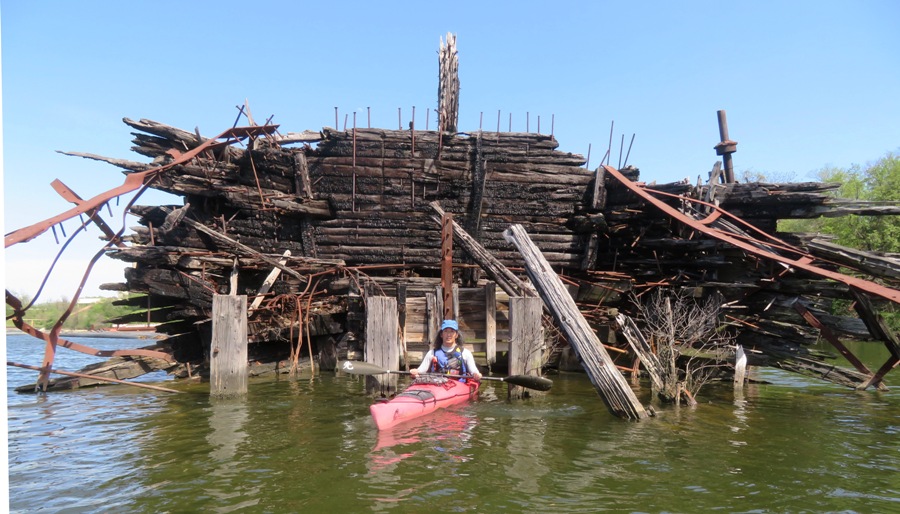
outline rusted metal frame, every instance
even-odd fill
[[[885,386],[879,382],[873,383],[871,381],[873,374],[839,339],[838,337],[811,312],[799,302],[794,302],[793,307],[804,319],[810,325],[820,331],[821,335],[849,362],[860,372],[869,376],[869,379],[864,383],[877,386],[882,390],[886,390]],[[859,389],[864,389],[861,384]]]
[[[863,390],[874,384],[878,384],[880,390],[883,385],[882,379],[885,375],[900,363],[900,358],[891,355],[888,359],[875,374],[874,374],[864,383],[860,384],[859,389]]]
[[[55,356],[56,348],[59,342],[59,334],[63,324],[77,305],[77,301],[93,266],[106,249],[111,245],[113,240],[118,240],[125,228],[124,223],[122,229],[94,256],[89,264],[69,305],[54,325],[49,334],[42,338],[46,343],[42,370],[37,385],[45,391],[49,380],[49,376]],[[37,292],[29,305],[23,309],[20,300],[7,292],[7,304],[14,308],[14,317],[24,324],[22,316],[34,303],[39,297],[56,264],[64,251],[85,226],[83,219],[82,224],[69,238],[57,254],[46,274]]]
[[[858,289],[850,288],[855,301],[853,307],[872,335],[876,338],[882,340],[885,346],[894,358],[900,359],[900,340],[898,340],[897,334],[887,326],[882,317],[878,315],[872,302],[868,295],[862,294]]]
[[[701,220],[691,217],[698,223],[705,225],[710,225],[709,230],[717,231],[735,238],[796,254],[800,256],[827,262],[821,259],[817,259],[806,252],[787,243],[765,232],[736,216],[722,209],[717,205],[700,200],[657,190],[651,188],[643,187],[642,189],[659,196],[664,196],[704,206],[712,210],[710,214]],[[727,231],[711,226],[711,224],[723,217],[729,219],[746,228],[753,233],[759,234],[766,241],[761,241],[745,235]]]
[[[94,222],[97,227],[120,248],[125,248],[126,246],[121,240],[115,237],[115,234],[109,226],[98,214],[102,207],[101,205],[85,212],[90,220]],[[57,178],[51,183],[51,187],[64,199],[74,204],[79,205],[85,201],[61,181]],[[109,206],[108,201],[105,205]]]
[[[172,162],[149,170],[129,174],[122,185],[99,194],[60,214],[24,228],[16,230],[5,236],[5,249],[18,243],[28,241],[41,234],[57,224],[94,209],[98,208],[111,199],[126,193],[137,190],[150,178],[176,166],[188,162],[205,150],[236,142],[245,137],[274,130],[278,125],[269,125],[228,129],[214,139],[210,139],[191,150],[183,153],[172,149],[168,153],[176,159]],[[219,143],[217,140],[228,136],[228,142]]]
[[[277,128],[277,126],[267,126],[265,131],[260,131],[261,127],[250,127],[239,129],[229,129],[215,139],[209,140],[189,151],[184,153],[171,149],[169,153],[175,157],[173,162],[160,167],[129,175],[123,185],[96,196],[55,217],[14,232],[6,237],[6,247],[29,240],[46,231],[50,227],[64,220],[99,208],[110,199],[135,190],[141,189],[129,203],[124,212],[128,211],[133,204],[157,177],[164,171],[189,160],[217,144],[215,141],[225,136],[236,141],[237,135],[249,136]],[[75,307],[86,282],[95,263],[114,242],[118,241],[125,229],[125,223],[122,227],[100,251],[92,258],[68,307],[54,325],[47,337],[31,334],[46,341],[45,352],[37,387],[46,391],[62,326]],[[7,303],[12,298],[18,304],[17,315],[21,322],[21,303],[14,297],[7,295]],[[79,229],[84,228],[84,223]]]
[[[167,361],[174,362],[172,356],[164,352],[152,350],[139,349],[121,350],[100,350],[87,346],[72,342],[63,338],[58,338],[59,345],[88,355],[103,357],[128,356],[143,356],[162,359]],[[6,301],[15,311],[11,318],[16,328],[38,339],[48,340],[49,334],[42,331],[25,322],[20,315],[24,313],[21,308],[21,301],[17,298],[7,291],[6,294]]]
[[[787,258],[743,241],[734,236],[708,227],[656,198],[648,191],[629,180],[618,171],[610,166],[606,165],[605,170],[615,177],[630,190],[671,217],[698,231],[755,255],[801,269],[810,273],[848,285],[895,303],[900,304],[900,291],[882,286],[869,281],[848,276],[805,263],[799,260]]]

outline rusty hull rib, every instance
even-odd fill
[[[110,239],[111,244],[121,245],[121,241],[97,215],[102,206],[111,199],[144,187],[161,173],[181,164],[187,163],[203,152],[230,145],[249,137],[269,136],[277,130],[278,126],[267,124],[262,126],[232,127],[186,152],[172,150],[168,153],[174,158],[170,163],[141,172],[129,174],[122,185],[99,194],[88,200],[83,200],[60,181],[55,181],[52,186],[63,198],[77,204],[63,213],[40,222],[14,231],[5,236],[5,248],[35,238],[57,224],[85,213]],[[21,302],[7,291],[6,302],[14,309],[13,322],[21,331],[46,342],[45,356],[38,383],[39,388],[45,389],[52,369],[56,349],[59,344],[63,346],[83,353],[100,356],[112,356],[139,355],[159,358],[172,362],[172,357],[162,352],[150,350],[130,350],[106,352],[83,346],[58,337],[61,325],[71,312],[74,307],[81,289],[80,285],[72,302],[48,335],[23,322]],[[89,274],[94,262],[92,259],[84,278]]]
[[[812,273],[816,275],[842,283],[848,286],[896,303],[900,304],[900,291],[883,286],[876,283],[835,272],[812,265],[807,254],[799,259],[791,259],[742,240],[733,235],[708,227],[706,223],[697,220],[681,212],[651,195],[646,189],[629,180],[617,170],[604,164],[604,169],[637,195],[658,208],[671,217],[697,231],[734,246],[754,255],[771,260]]]
[[[226,130],[214,138],[208,139],[198,146],[184,153],[175,152],[171,153],[175,159],[170,163],[146,171],[129,174],[122,185],[99,194],[88,200],[82,201],[68,211],[32,225],[16,230],[5,236],[5,248],[30,240],[45,232],[56,224],[82,214],[96,212],[104,204],[113,198],[136,190],[157,175],[178,165],[186,163],[204,151],[232,144],[245,138],[273,134],[279,125],[264,125],[262,126],[236,127]]]

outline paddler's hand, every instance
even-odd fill
[[[476,372],[472,374],[473,378],[477,381],[479,381],[481,380],[483,375],[479,372]]]
[[[413,378],[417,378],[419,374],[420,374],[418,369],[412,369],[411,371],[410,369],[410,374]]]

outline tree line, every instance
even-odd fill
[[[108,320],[142,310],[134,307],[114,305],[113,302],[119,298],[104,298],[95,302],[77,305],[64,324],[64,328],[71,330],[96,330],[112,327]],[[24,317],[26,323],[43,330],[49,330],[63,314],[69,305],[70,301],[65,299],[36,304],[30,307]],[[9,328],[14,326],[11,320],[12,310],[8,304],[6,308],[7,326]],[[22,301],[25,306],[31,301],[26,295],[21,296],[17,295]]]

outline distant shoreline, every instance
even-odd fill
[[[128,339],[161,339],[166,335],[151,331],[102,331],[80,330],[63,330],[59,335],[64,338],[105,338]],[[12,335],[29,335],[19,329],[7,327],[6,332],[7,336]]]

